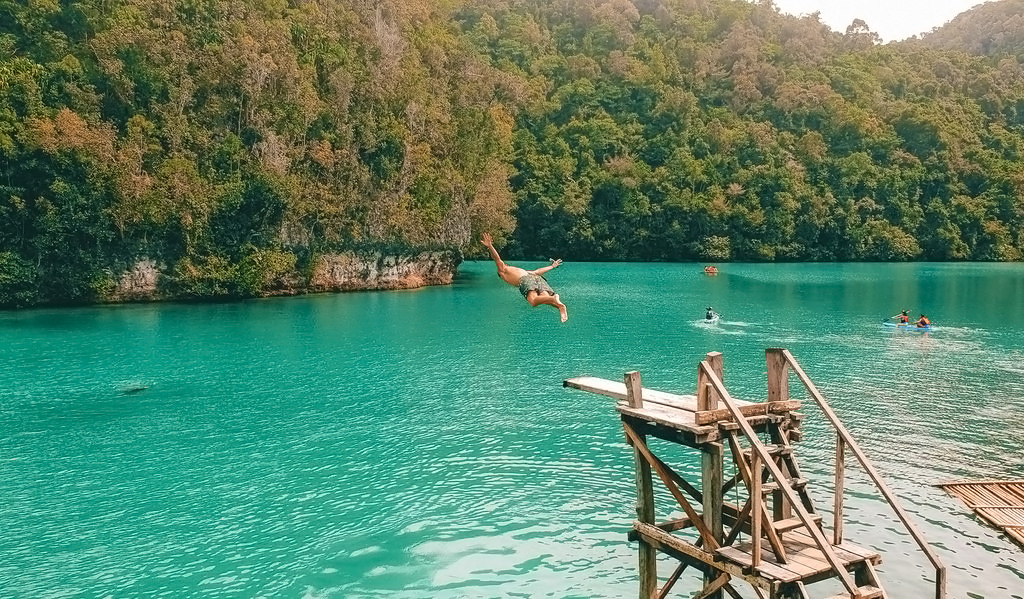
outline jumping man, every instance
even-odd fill
[[[489,233],[483,233],[481,242],[488,250],[497,267],[498,276],[509,284],[517,287],[530,305],[534,307],[543,304],[551,305],[559,310],[562,323],[567,321],[567,309],[542,275],[560,265],[561,259],[555,260],[548,266],[530,271],[505,264],[494,247],[492,238]]]

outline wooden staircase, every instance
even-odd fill
[[[760,599],[813,599],[812,584],[827,581],[841,585],[842,593],[827,599],[888,599],[874,567],[882,561],[880,555],[843,539],[843,489],[846,450],[855,455],[936,568],[936,599],[945,599],[945,570],[839,420],[787,350],[768,349],[768,401],[750,402],[733,398],[723,384],[722,354],[711,353],[699,365],[696,395],[675,395],[643,388],[639,373],[626,373],[623,383],[587,377],[566,380],[563,385],[616,398],[627,442],[635,449],[638,516],[628,537],[639,542],[640,599],[666,598],[687,567],[702,571],[704,584],[696,599],[740,598],[734,586],[737,581],[748,583]],[[837,432],[832,528],[827,531],[810,493],[811,482],[802,474],[793,443],[801,438],[801,402],[789,398],[788,374],[796,373]],[[696,449],[701,453],[701,483],[690,483],[652,452],[647,439],[657,438]],[[686,517],[658,522],[654,504],[653,475],[657,475]],[[674,572],[662,582],[656,572],[658,551],[680,560]],[[726,463],[731,463],[734,473],[726,480]],[[726,501],[730,491],[737,502]]]

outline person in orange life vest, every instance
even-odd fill
[[[914,323],[920,328],[927,327],[931,325],[930,320],[923,314],[921,314],[919,319]]]
[[[904,309],[898,317],[898,324],[909,324],[909,310]]]

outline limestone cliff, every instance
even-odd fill
[[[407,289],[430,285],[451,284],[462,258],[453,251],[430,251],[411,256],[388,255],[380,252],[327,254],[320,256],[316,261],[309,282],[309,292],[379,289]]]
[[[308,276],[295,270],[277,278],[278,284],[258,294],[263,296],[344,291],[410,289],[424,286],[451,284],[462,260],[460,252],[449,250],[436,250],[403,255],[374,251],[328,253],[314,257]],[[149,258],[142,258],[115,278],[113,289],[102,299],[112,302],[155,301],[170,299],[190,299],[167,291],[167,286],[162,284],[166,274],[166,267]]]

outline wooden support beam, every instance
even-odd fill
[[[751,565],[754,569],[761,565],[761,530],[763,507],[761,488],[762,470],[760,455],[755,451],[751,456],[751,483],[750,492],[751,514],[751,538],[752,542],[751,555]]]
[[[743,457],[743,451],[739,444],[737,433],[731,433],[729,436],[729,442],[737,467],[741,473],[749,492],[752,488],[752,475],[750,471],[749,465]],[[767,521],[767,513],[762,511],[762,520],[764,520],[762,529],[768,539],[773,551],[776,555],[780,563],[786,563],[787,559],[787,555],[781,539],[775,530],[770,521]],[[751,503],[763,501],[763,497],[751,495],[749,500]]]
[[[744,525],[749,517],[750,515],[752,504],[751,500],[749,498],[735,518],[733,526],[723,542],[723,546],[730,546],[738,536],[738,534],[744,530]]]
[[[738,470],[722,487],[722,495],[724,496],[731,490],[742,480],[742,475]]]
[[[657,545],[662,551],[683,561],[689,561],[693,565],[698,565],[705,569],[709,568],[728,573],[735,577],[745,580],[753,586],[761,588],[772,594],[776,589],[776,582],[763,577],[746,573],[742,567],[727,561],[718,559],[716,555],[696,547],[661,530],[656,527],[635,521],[633,526],[639,537]]]
[[[665,599],[688,565],[688,562],[680,562],[680,563],[662,588],[658,595],[658,599]]]
[[[654,470],[676,500],[700,534],[700,540],[712,551],[716,550],[719,546],[707,524],[703,523],[703,520],[686,499],[668,472],[659,465],[660,461],[655,459],[646,444],[636,444],[636,434],[630,427],[623,423],[626,429],[626,434],[633,438],[633,446],[637,447],[643,457]]]
[[[724,538],[723,510],[724,498],[722,493],[724,469],[724,446],[720,443],[709,443],[701,447],[703,507],[703,515],[704,521],[716,543],[720,546]],[[706,597],[710,599],[723,599],[723,593],[715,587]],[[706,588],[710,588],[712,582],[713,574],[708,572],[705,576]]]
[[[659,461],[655,459],[645,444],[638,444],[636,434],[627,424],[623,422],[626,433],[633,441],[634,447],[639,450],[640,454],[655,471],[664,484],[696,527],[705,546],[712,551],[720,547],[702,518],[690,504],[682,493],[672,480],[670,476],[661,466]],[[653,521],[647,524],[653,525]]]
[[[787,413],[800,408],[802,404],[797,400],[788,400],[788,401],[753,403],[746,404],[740,407],[741,413],[746,417],[758,416],[762,415]],[[698,409],[694,416],[694,423],[701,426],[732,419],[732,413],[727,409],[721,408],[702,410]]]
[[[710,599],[715,596],[721,596],[721,588],[728,583],[731,577],[728,573],[722,572],[709,583],[707,583],[702,591],[693,598],[696,599]]]
[[[833,545],[841,545],[843,542],[843,527],[845,468],[845,459],[844,442],[842,436],[837,434],[836,441],[835,489],[833,516]]]
[[[677,473],[669,466],[652,453],[651,455],[659,466],[666,472],[673,481],[690,495],[695,501],[703,503],[704,501],[703,493]]]
[[[655,520],[654,490],[650,465],[643,455],[646,450],[646,440],[644,436],[633,432],[627,423],[623,422],[624,428],[634,447],[635,474],[637,493],[636,511],[638,520],[647,524],[653,524]],[[641,539],[639,543],[638,567],[639,571],[639,599],[654,599],[658,590],[657,569],[657,549]],[[641,378],[639,373],[634,371],[624,374],[628,400],[632,405],[634,401],[640,402]]]

